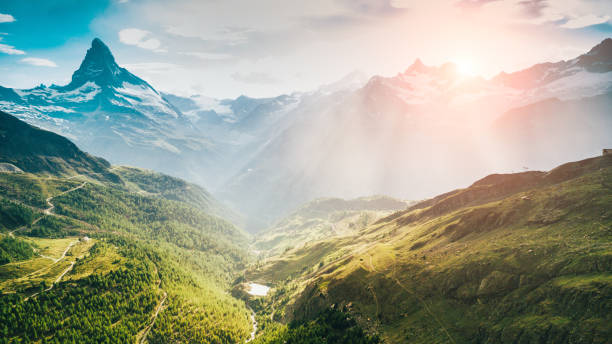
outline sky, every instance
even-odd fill
[[[308,0],[163,0],[46,0],[1,0],[0,5],[0,86],[26,89],[41,84],[66,84],[82,60],[93,38],[98,37],[109,46],[119,64],[150,83],[158,90],[185,96],[197,94],[219,98],[231,98],[243,95],[262,97],[316,89],[321,85],[334,82],[357,70],[367,75],[391,76],[403,71],[418,57],[429,66],[455,61],[464,72],[490,77],[502,71],[511,72],[542,62],[570,59],[584,53],[604,39],[612,36],[612,0]]]

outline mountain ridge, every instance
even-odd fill
[[[610,143],[598,135],[578,148],[554,149],[558,142],[540,128],[554,125],[552,115],[542,116],[532,137],[536,153],[530,153],[520,145],[502,162],[494,150],[510,147],[521,135],[496,125],[497,120],[513,110],[553,98],[564,102],[591,101],[594,96],[612,94],[612,74],[607,68],[610,40],[605,40],[571,62],[546,63],[488,80],[461,76],[451,63],[429,68],[419,58],[403,72],[394,77],[373,76],[364,85],[359,77],[349,78],[345,85],[327,85],[316,91],[258,99],[245,96],[221,100],[202,96],[181,97],[160,93],[126,70],[123,78],[133,80],[116,87],[123,72],[101,40],[93,40],[89,59],[85,58],[71,81],[76,88],[70,91],[55,87],[40,87],[27,90],[0,89],[0,108],[38,126],[67,136],[89,152],[109,158],[113,162],[157,170],[203,185],[244,215],[254,230],[267,226],[307,200],[322,197],[351,198],[366,194],[385,194],[404,199],[421,199],[440,191],[464,185],[473,177],[493,170],[508,171],[524,167],[542,168],[542,156],[555,155],[555,163],[585,156]],[[459,170],[452,178],[422,174],[409,162],[418,160],[433,168]],[[583,122],[596,128],[606,128],[607,124],[600,108]],[[433,153],[424,157],[418,146],[432,147]],[[278,189],[278,183],[303,185]],[[92,65],[92,80],[87,81],[87,67]],[[571,141],[576,134],[559,129]],[[426,190],[422,185],[437,185],[436,191]],[[372,162],[369,170],[362,169],[364,161]],[[403,152],[404,158],[393,156],[392,151]],[[384,169],[384,177],[375,168]],[[346,184],[335,182],[340,177]],[[260,202],[260,196],[270,202]],[[465,167],[464,161],[474,162]],[[336,135],[342,129],[343,137]]]
[[[606,155],[563,164],[546,172],[533,171],[511,174],[492,174],[478,180],[465,189],[448,192],[370,224],[352,237],[321,239],[288,250],[250,267],[245,277],[276,287],[265,301],[262,313],[274,319],[267,326],[308,322],[329,309],[342,309],[370,333],[376,333],[387,343],[419,343],[446,342],[463,343],[532,342],[547,343],[570,342],[605,343],[612,330],[609,325],[610,293],[610,248],[612,156]],[[473,195],[450,205],[449,200],[462,194]],[[274,332],[264,333],[263,338],[273,338]]]
[[[105,159],[93,157],[81,151],[76,145],[60,135],[31,126],[4,112],[0,111],[0,159],[12,164],[23,170],[31,173],[74,174],[105,174],[110,165]]]

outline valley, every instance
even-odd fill
[[[37,173],[30,173],[22,160],[29,156],[14,156],[9,162],[21,168],[0,173],[1,277],[3,338],[4,342],[32,341],[59,342],[78,337],[80,342],[119,342],[162,343],[170,340],[209,343],[289,343],[302,338],[338,343],[453,343],[523,341],[604,343],[609,334],[610,267],[612,156],[606,155],[566,164],[547,172],[534,171],[490,175],[466,187],[418,202],[406,202],[382,195],[352,199],[322,198],[305,204],[275,226],[253,237],[219,216],[234,214],[201,187],[151,171],[121,166],[96,167],[97,158],[77,152],[83,159],[77,175],[56,171],[74,171],[70,142],[56,139],[51,133],[43,135],[43,146],[55,145],[51,152],[38,157],[56,165],[40,165]],[[5,122],[26,132],[33,129],[26,124],[15,125],[8,114]],[[41,142],[32,142],[20,149],[39,149]]]
[[[561,165],[547,173],[539,172],[489,176],[464,189],[456,190],[381,219],[346,238],[324,238],[264,260],[248,269],[245,275],[247,280],[265,281],[273,286],[270,296],[262,302],[262,312],[279,321],[286,323],[311,319],[327,309],[341,309],[354,317],[361,326],[381,336],[383,342],[398,343],[545,342],[606,342],[612,329],[609,325],[610,275],[611,194],[612,159],[609,155]],[[278,328],[266,332],[265,327],[261,342],[274,341]]]
[[[54,0],[33,5],[10,0],[0,3],[0,213],[0,343],[275,344],[610,344],[612,337],[612,49],[610,5],[598,0],[557,4],[551,1],[438,1],[419,3],[396,1],[361,1],[241,3],[239,11],[223,2],[100,1],[84,3]],[[346,68],[369,65],[367,72],[355,71],[333,82]],[[455,26],[459,30],[448,40],[438,36]],[[46,33],[29,37],[48,18]],[[453,16],[471,22],[464,31]],[[497,28],[503,14],[513,18]],[[63,32],[88,26],[71,36]]]
[[[110,167],[100,173],[91,170],[67,176],[18,172],[0,174],[2,204],[0,221],[2,228],[1,241],[3,264],[0,268],[2,295],[3,341],[46,340],[62,342],[69,337],[81,342],[124,341],[155,342],[173,336],[194,340],[206,338],[212,342],[220,340],[234,342],[246,337],[250,326],[246,306],[223,291],[247,260],[240,247],[246,247],[248,235],[227,222],[200,209],[216,210],[208,195],[199,188],[171,178],[142,170]],[[54,151],[59,154],[48,159],[59,161],[69,156],[56,144]],[[144,179],[146,187],[146,191],[137,187]],[[41,142],[31,142],[33,150]],[[23,166],[21,161],[11,161]]]

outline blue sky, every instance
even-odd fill
[[[369,74],[393,75],[404,70],[418,56],[427,64],[439,64],[449,61],[468,63],[476,67],[479,74],[489,77],[503,70],[512,71],[540,62],[573,58],[612,34],[612,0],[428,0],[312,0],[308,1],[278,0],[185,0],[163,1],[126,0],[88,1],[66,0],[1,0],[0,8],[0,86],[26,88],[42,83],[66,84],[82,59],[93,38],[98,36],[111,48],[119,64],[152,83],[158,89],[185,95],[200,94],[215,97],[234,97],[239,95],[268,96],[300,90],[309,90],[334,81],[355,70]]]

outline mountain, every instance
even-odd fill
[[[273,290],[261,308],[262,319],[273,318],[263,325],[272,329],[261,334],[261,344],[270,341],[300,324],[317,323],[322,315],[332,310],[340,310],[372,334],[379,333],[384,343],[531,343],[606,343],[612,332],[610,321],[612,281],[610,275],[612,260],[610,252],[612,217],[612,154],[560,165],[548,172],[536,171],[508,174],[493,174],[474,182],[468,187],[450,191],[378,220],[348,237],[320,238],[251,266],[244,278],[272,286]]]
[[[524,70],[487,79],[462,75],[452,63],[436,66],[427,66],[419,59],[403,72],[393,77],[374,76],[363,87],[324,99],[320,98],[314,107],[299,106],[300,118],[293,121],[284,131],[267,141],[233,178],[217,191],[218,195],[233,204],[250,218],[256,218],[260,221],[250,223],[255,228],[265,228],[303,203],[318,197],[336,197],[351,198],[369,194],[383,194],[403,199],[421,199],[464,185],[477,176],[496,171],[518,171],[526,169],[547,169],[559,163],[596,154],[604,147],[612,146],[609,101],[612,97],[612,73],[608,67],[612,60],[609,53],[611,39],[606,39],[587,53],[569,61],[540,64]],[[559,101],[555,107],[540,106],[554,100]]]
[[[252,246],[260,255],[272,256],[277,255],[292,248],[299,247],[317,240],[356,235],[360,230],[392,212],[405,209],[410,203],[385,196],[373,196],[347,200],[336,198],[327,198],[314,200],[303,205],[297,210],[271,227],[259,233]]]
[[[609,132],[612,127],[612,117],[609,112],[612,107],[612,92],[596,96],[564,101],[554,98],[545,100],[510,110],[494,121],[491,127],[491,132],[500,139],[499,151],[507,152],[506,159],[516,161],[518,165],[537,169],[548,167],[542,163],[544,156],[550,163],[559,164],[566,160],[569,153],[579,156],[588,156],[596,152],[597,147],[605,148],[611,145]]]
[[[119,66],[104,43],[96,38],[70,83],[64,86],[41,86],[27,90],[0,89],[0,108],[34,125],[67,136],[88,152],[107,158],[113,163],[152,169],[199,184],[244,216],[247,230],[254,231],[269,227],[304,203],[322,197],[356,198],[365,195],[383,194],[402,199],[421,199],[466,184],[475,177],[495,171],[517,171],[525,169],[547,169],[559,163],[595,154],[604,146],[612,146],[606,101],[612,97],[611,39],[606,39],[586,53],[568,61],[538,64],[521,71],[500,74],[490,79],[462,75],[452,63],[429,67],[419,59],[403,72],[391,77],[375,76],[366,81],[358,72],[311,92],[292,93],[268,98],[239,97],[234,99],[215,99],[200,95],[188,97],[160,93],[146,82]],[[571,130],[572,125],[590,132],[587,138],[582,130]],[[554,109],[543,104],[560,101]]]
[[[27,90],[0,89],[0,109],[12,114],[29,123],[68,137],[89,152],[107,157],[114,163],[123,163],[145,167],[185,177],[203,184],[207,174],[201,174],[207,167],[213,170],[215,165],[211,160],[214,154],[208,140],[197,131],[186,117],[149,84],[118,65],[108,47],[96,37],[80,66],[73,74],[70,84],[62,86],[40,86]],[[202,160],[194,165],[196,158]]]
[[[25,170],[20,173],[0,173],[0,317],[2,342],[73,342],[86,343],[169,342],[236,343],[245,341],[253,326],[244,302],[229,295],[232,283],[249,260],[247,252],[248,234],[216,214],[220,210],[218,202],[203,188],[176,178],[141,169],[109,165],[105,160],[85,154],[66,138],[28,125],[5,113],[0,113],[0,162],[7,161]]]
[[[62,136],[29,125],[6,113],[0,111],[0,162],[14,165],[19,169],[31,173],[45,173],[59,175],[92,174],[105,174],[110,164],[103,159],[94,157],[81,151],[77,146]]]
[[[608,78],[603,76],[612,70],[612,38],[607,38],[586,53],[568,61],[562,61],[554,63],[548,63],[538,64],[524,70],[510,74],[502,73],[495,77],[493,80],[516,89],[526,90],[540,87],[548,84],[550,88],[564,87],[562,86],[576,88],[576,82],[583,82],[587,86],[597,86],[593,83],[601,82],[604,87],[610,87],[606,82]]]
[[[68,137],[88,152],[108,158],[112,163],[125,164],[151,169],[186,179],[213,190],[223,185],[260,151],[261,147],[299,117],[300,108],[306,104],[318,103],[318,97],[358,86],[360,78],[357,74],[349,76],[339,84],[329,86],[323,91],[300,93],[260,99],[241,96],[235,99],[214,99],[203,96],[183,97],[159,92],[148,83],[117,64],[109,48],[100,40],[96,38],[92,42],[79,68],[73,73],[71,81],[66,85],[41,86],[23,90],[0,87],[0,110],[8,112],[29,123]]]

